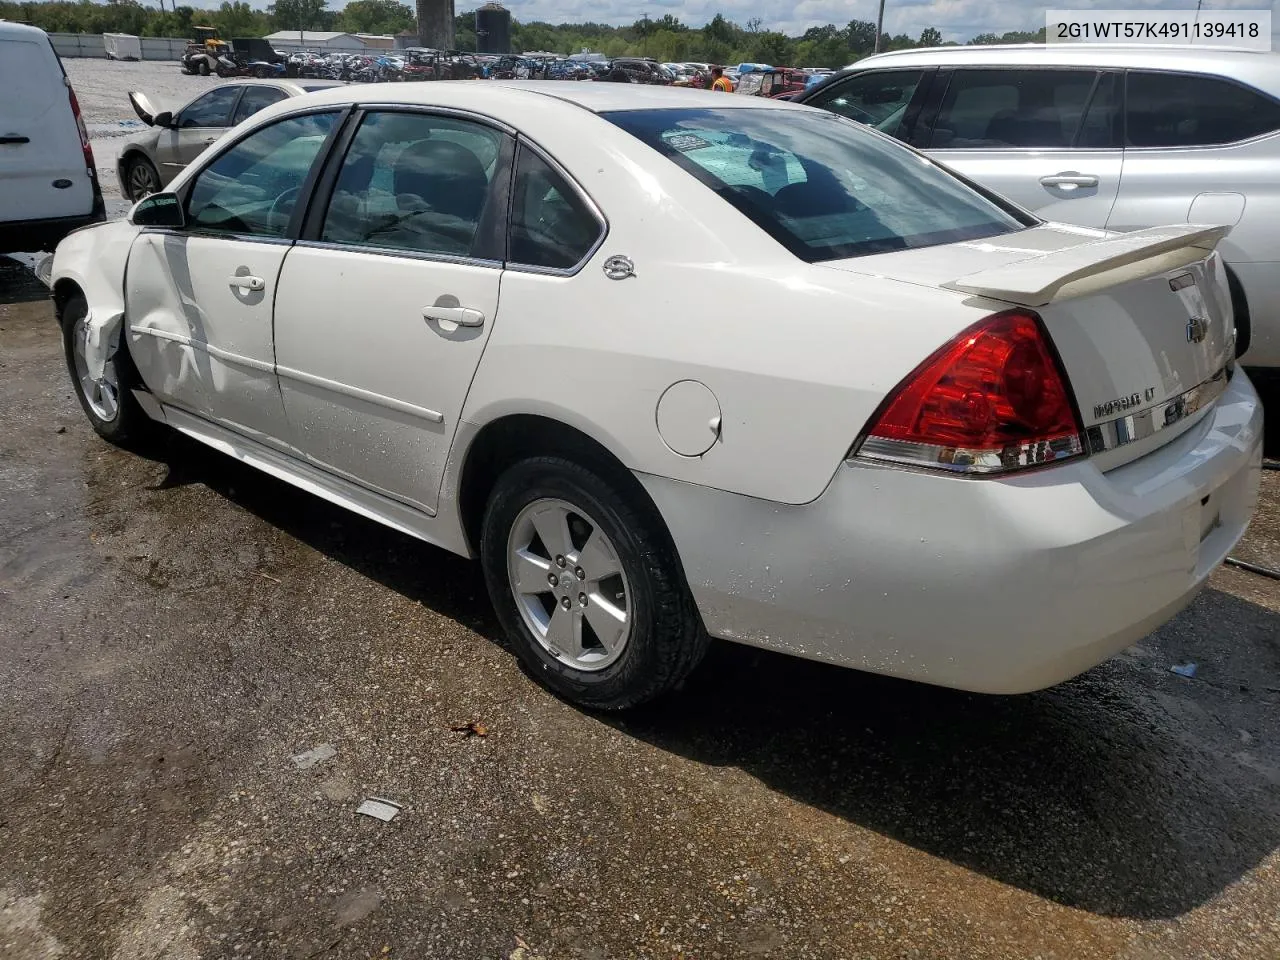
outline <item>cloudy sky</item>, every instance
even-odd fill
[[[832,23],[842,25],[853,19],[875,20],[879,0],[800,0],[792,6],[764,0],[592,0],[500,0],[521,21],[540,20],[554,23],[589,20],[617,25],[630,24],[646,13],[653,19],[669,13],[690,25],[699,27],[719,12],[743,25],[753,17],[760,17],[766,27],[794,35],[811,26]],[[1045,25],[1046,4],[1022,0],[886,0],[885,29],[892,34],[905,33],[914,37],[929,25],[938,28],[946,40],[965,41],[980,33],[1038,29]],[[1195,0],[1054,0],[1053,9],[1196,9]],[[1272,9],[1274,0],[1204,0],[1203,10]],[[453,0],[459,13],[477,6],[484,0]],[[216,7],[219,0],[196,0],[197,6]],[[329,9],[340,9],[347,0],[329,0]],[[1278,32],[1280,16],[1273,12],[1273,37]],[[269,0],[249,0],[253,6],[265,6]],[[412,7],[415,0],[404,0]]]

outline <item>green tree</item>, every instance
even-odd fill
[[[276,0],[266,8],[271,16],[273,24],[277,30],[322,30],[332,23],[332,17],[326,16],[327,0]]]
[[[937,47],[942,45],[943,39],[940,31],[933,27],[922,29],[919,40],[919,46],[924,47]]]
[[[354,33],[365,33],[382,35],[393,34],[415,27],[416,21],[414,10],[397,0],[351,0],[338,16],[335,25],[337,30]]]
[[[265,14],[250,7],[248,3],[238,0],[231,2],[224,1],[212,18],[219,31],[219,35],[225,38],[262,36],[269,32],[270,23]]]

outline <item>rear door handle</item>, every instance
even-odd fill
[[[216,142],[218,138],[214,137],[210,137],[203,141],[207,144],[212,144]]]
[[[462,307],[429,306],[423,308],[423,315],[425,319],[445,322],[467,327],[481,327],[486,319],[483,313],[475,309]]]
[[[230,286],[255,292],[259,292],[265,290],[265,282],[263,278],[247,275],[241,276],[232,276],[229,280]]]
[[[16,135],[7,135],[5,136],[0,136],[0,145],[15,145],[26,144],[30,142],[30,138],[26,136]]]
[[[1039,181],[1043,186],[1071,189],[1082,187],[1096,187],[1100,181],[1096,175],[1082,174],[1071,172],[1065,172],[1059,174],[1044,176]]]

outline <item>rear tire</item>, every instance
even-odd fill
[[[479,549],[487,586],[501,625],[530,673],[551,691],[587,708],[618,711],[651,700],[677,687],[700,662],[708,642],[671,541],[651,511],[639,508],[598,472],[560,457],[536,457],[514,464],[496,482],[483,519]]]
[[[132,393],[133,388],[141,385],[141,379],[121,338],[108,360],[102,380],[95,382],[88,375],[83,352],[83,342],[88,306],[83,296],[77,295],[69,299],[63,309],[60,321],[62,327],[65,359],[79,401],[95,432],[105,439],[118,445],[141,439],[154,430],[155,424],[144,412]]]

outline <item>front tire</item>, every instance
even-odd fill
[[[120,445],[140,439],[154,426],[130,391],[142,382],[126,349],[119,339],[108,355],[101,380],[94,380],[89,373],[84,350],[88,306],[83,296],[75,295],[67,301],[61,316],[65,358],[78,399],[95,432],[108,441]]]
[[[136,156],[130,160],[126,170],[126,182],[125,189],[130,201],[135,203],[148,196],[159,191],[161,187],[158,171],[149,160],[141,156]]]
[[[497,480],[482,523],[480,551],[488,591],[503,628],[531,673],[553,692],[586,707],[605,710],[625,709],[658,697],[679,685],[700,661],[708,643],[674,549],[659,521],[594,470],[558,457],[536,457],[516,463]]]

